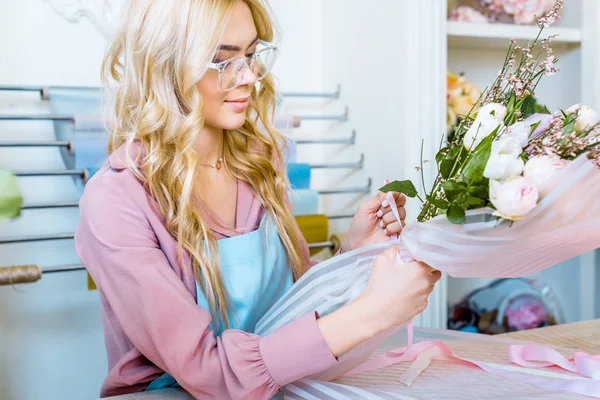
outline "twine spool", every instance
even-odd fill
[[[27,283],[32,283],[40,280],[42,276],[42,272],[41,268],[36,265],[28,265],[24,266],[18,266],[4,267],[0,268],[0,286],[5,285],[11,285]]]
[[[346,236],[346,233],[339,233],[331,235],[330,241],[333,243],[332,254],[334,254],[335,255],[340,249],[341,248]]]

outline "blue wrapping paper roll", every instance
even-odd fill
[[[285,148],[282,144],[282,154],[284,163],[287,167],[287,165],[296,163],[297,155],[297,145],[295,140],[288,138],[286,138]]]
[[[311,173],[311,169],[309,164],[288,163],[287,170],[288,178],[293,189],[310,189]]]
[[[108,156],[107,150],[108,138],[98,136],[96,137],[92,137],[80,138],[76,136],[75,140],[73,142],[73,146],[75,165],[75,169],[98,168],[102,166]]]
[[[313,215],[318,214],[319,204],[318,192],[316,190],[304,189],[298,190],[290,190],[288,193],[289,199],[292,206],[293,214],[295,216],[302,216]]]

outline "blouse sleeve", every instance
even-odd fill
[[[171,266],[160,246],[150,223],[137,199],[116,185],[111,185],[106,176],[101,176],[89,183],[80,203],[80,220],[76,235],[76,248],[78,254],[114,313],[118,322],[133,345],[154,364],[174,377],[181,386],[196,398],[270,398],[284,385],[328,368],[337,362],[331,353],[318,327],[315,313],[308,314],[294,321],[268,336],[263,337],[237,330],[227,330],[218,338],[210,328],[211,316],[204,308],[199,307]]]

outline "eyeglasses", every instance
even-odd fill
[[[242,83],[246,70],[248,66],[252,72],[256,77],[257,80],[261,80],[269,73],[273,66],[275,61],[278,48],[275,44],[259,40],[256,51],[250,56],[237,57],[217,63],[209,63],[207,67],[219,71],[219,85],[222,90],[226,91],[230,91],[238,87]]]

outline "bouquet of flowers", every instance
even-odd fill
[[[399,191],[410,197],[418,197],[424,203],[416,222],[408,225],[402,234],[403,243],[414,257],[456,277],[516,277],[539,271],[596,248],[600,243],[597,231],[600,226],[597,210],[599,205],[592,190],[600,183],[600,127],[598,115],[590,107],[578,104],[551,114],[543,107],[536,104],[534,92],[541,79],[559,72],[550,44],[552,37],[539,41],[543,29],[556,19],[563,3],[559,0],[547,14],[539,20],[540,34],[526,46],[519,46],[512,40],[504,63],[494,83],[482,93],[478,103],[456,128],[450,139],[442,144],[435,158],[438,172],[430,190],[425,190],[423,162],[421,166],[423,192],[419,193],[411,181],[395,181],[382,188],[384,192]],[[549,249],[550,243],[558,243]]]

